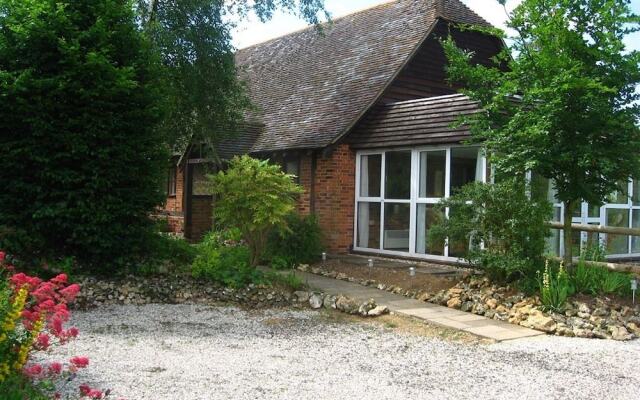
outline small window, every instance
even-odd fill
[[[177,185],[177,168],[174,166],[169,169],[168,173],[167,184],[167,195],[170,196],[174,196],[176,195]]]
[[[282,169],[286,174],[292,175],[295,177],[294,181],[299,184],[300,179],[299,174],[300,176],[300,159],[297,157],[288,157],[283,160]]]
[[[191,190],[193,196],[207,196],[211,195],[208,178],[207,176],[213,172],[212,168],[206,164],[199,163],[197,164],[193,164],[192,175],[192,192]]]

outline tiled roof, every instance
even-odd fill
[[[252,152],[263,152],[287,149],[320,148],[329,145],[348,131],[372,105],[428,35],[438,17],[461,23],[488,25],[485,21],[458,0],[397,0],[337,19],[320,34],[314,27],[241,50],[236,54],[236,61],[248,86],[250,97],[259,110],[257,117],[264,125],[264,130],[253,145]]]
[[[470,134],[468,126],[455,126],[461,117],[480,112],[478,103],[461,94],[450,95],[398,102],[384,105],[377,106],[349,136],[348,141],[353,148],[370,148],[412,145],[441,144],[459,143],[469,138]]]
[[[235,156],[249,153],[257,139],[265,128],[259,124],[247,124],[239,129],[240,133],[228,137],[221,140],[216,147],[217,156],[222,160],[230,160]]]

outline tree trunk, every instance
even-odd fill
[[[572,223],[573,213],[575,206],[575,201],[565,201],[564,204],[564,219],[563,224],[564,226],[563,231],[564,245],[564,249],[563,260],[566,267],[570,267],[573,261],[572,246]]]

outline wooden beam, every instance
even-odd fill
[[[596,225],[580,224],[572,224],[572,229],[577,231],[581,231],[599,233],[604,233],[626,235],[636,236],[640,236],[640,228],[634,228],[616,227]],[[564,228],[563,224],[559,222],[547,222],[545,225],[553,229],[563,230]]]

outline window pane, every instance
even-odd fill
[[[206,175],[213,173],[207,164],[194,164],[193,168],[192,185],[192,194],[198,196],[211,195],[209,188],[209,183]]]
[[[446,156],[446,151],[434,151],[430,152],[420,152],[420,166],[419,197],[424,198],[439,198],[444,197],[445,193]]]
[[[640,228],[640,210],[633,210],[632,213],[632,227],[635,228]],[[638,236],[632,236],[631,242],[632,248],[632,253],[640,253],[640,237]]]
[[[458,240],[454,240],[450,239],[448,245],[448,257],[455,257],[462,258],[466,255],[469,248],[469,239]],[[451,217],[455,211],[455,209],[451,208],[449,210],[449,216]]]
[[[593,218],[599,218],[600,216],[600,207],[592,204],[589,204],[588,209],[588,217]]]
[[[390,199],[410,199],[411,161],[411,151],[403,151],[401,152],[387,152],[385,160],[385,198]]]
[[[390,250],[409,252],[409,246],[410,210],[410,204],[386,203],[384,207],[385,212],[384,219],[384,250]]]
[[[417,204],[416,248],[416,252],[421,254],[444,255],[444,241],[436,243],[430,242],[428,237],[430,227],[437,222],[444,220],[444,213],[436,211],[434,205],[430,204]]]
[[[297,177],[299,176],[299,160],[295,159],[289,159],[285,161],[285,172],[288,174],[293,175]]]
[[[617,191],[611,194],[609,199],[609,203],[614,204],[627,204],[628,202],[628,184],[622,182],[618,185],[622,187],[622,190]]]
[[[546,252],[553,255],[560,256],[560,250],[561,230],[551,229],[551,234],[546,240]],[[561,207],[554,207],[554,212],[553,221],[557,222],[561,221]]]
[[[607,254],[624,254],[628,253],[628,235],[619,235],[607,234]],[[606,225],[614,227],[629,227],[629,210],[625,209],[607,209],[606,214]]]
[[[381,165],[382,155],[378,154],[373,155],[365,155],[361,156],[360,179],[360,196],[365,197],[380,197],[381,171]]]
[[[633,205],[640,205],[640,180],[634,180],[633,183],[633,193],[632,197]]]
[[[531,178],[531,195],[534,200],[546,200],[553,204],[559,202],[555,197],[556,194],[554,184],[553,186],[553,181],[538,174],[532,171]]]
[[[482,181],[481,159],[478,156],[479,148],[475,147],[463,147],[461,148],[453,148],[451,151],[451,194],[454,194],[454,190],[474,181]]]
[[[379,249],[380,247],[380,203],[374,203],[360,202],[358,205],[358,215],[357,238],[357,246],[362,248]]]

